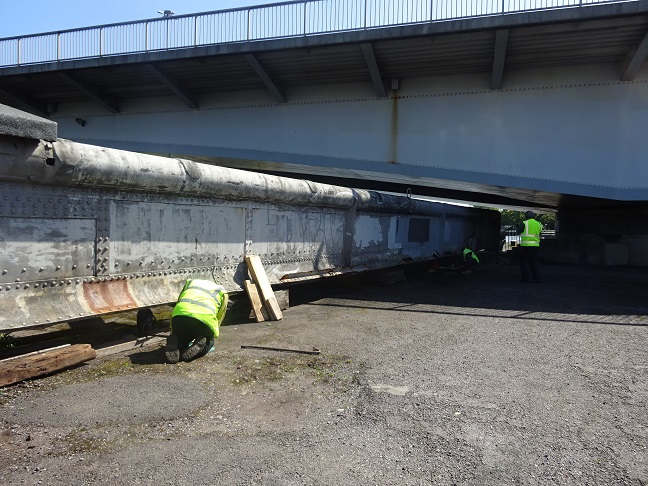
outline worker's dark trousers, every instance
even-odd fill
[[[521,254],[520,264],[521,278],[522,282],[530,282],[532,277],[534,282],[539,283],[541,282],[541,278],[538,266],[538,259],[539,247],[535,246],[520,246]]]
[[[214,332],[205,324],[199,320],[189,316],[178,315],[172,317],[171,326],[172,324],[172,334],[176,335],[178,339],[178,347],[181,352],[187,348],[190,342],[201,337],[205,337],[209,341],[214,339]]]

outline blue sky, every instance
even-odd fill
[[[273,3],[280,3],[276,1],[252,0],[57,0],[0,0],[0,38],[39,33],[111,23],[146,19],[160,17],[157,11],[172,10],[177,15]]]

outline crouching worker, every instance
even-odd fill
[[[204,355],[212,349],[215,340],[219,334],[219,327],[223,320],[227,308],[228,296],[223,287],[207,280],[189,279],[185,284],[174,308],[171,319],[171,333],[167,339],[165,354],[167,363],[176,363],[180,360],[185,361],[191,361]]]
[[[464,248],[462,253],[464,262],[464,266],[462,270],[462,274],[470,274],[475,266],[480,263],[479,259],[475,252],[469,248]]]

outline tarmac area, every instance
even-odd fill
[[[278,322],[240,322],[222,327],[215,351],[193,362],[166,365],[160,342],[130,352],[98,358],[76,368],[0,390],[0,484],[59,485],[103,484],[342,485],[648,485],[648,270],[542,265],[543,284],[520,284],[517,266],[486,264],[469,275],[426,272],[421,266],[406,269],[407,279],[387,286],[377,278],[335,278],[290,288],[291,306]],[[242,344],[321,351],[319,355],[249,349]]]

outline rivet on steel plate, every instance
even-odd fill
[[[57,270],[57,271],[61,269],[61,266],[56,266],[55,270]]]
[[[77,267],[77,266],[75,263],[72,267],[72,269],[76,269]]]
[[[4,275],[8,273],[8,272],[5,268],[2,272],[2,275]]]
[[[14,281],[19,282],[22,280],[20,278],[15,278],[17,279]]]

